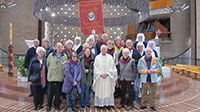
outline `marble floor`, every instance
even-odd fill
[[[157,110],[159,112],[200,112],[200,82],[184,76],[172,72],[172,73],[168,74],[164,74],[164,78],[158,83],[157,94],[156,104]],[[29,87],[29,83],[25,82],[22,83],[17,77],[17,76],[12,77],[8,77],[6,72],[0,72],[0,112],[35,112],[31,109],[33,109],[33,101],[32,97],[28,97]],[[80,109],[80,112],[127,112],[127,108],[117,109],[116,107],[119,103],[120,100],[117,97],[115,100],[115,105],[117,105],[110,110],[104,109],[98,109],[91,106],[91,109]],[[139,100],[136,108],[131,108],[133,109],[129,111],[131,112],[149,112],[152,110],[148,108],[144,110],[140,110],[139,107]],[[61,110],[57,112],[67,112],[66,103],[65,99],[62,101]],[[45,106],[43,109],[37,110],[38,112],[42,112],[46,110]],[[53,108],[51,112],[56,112]],[[93,101],[90,101],[90,102],[92,106]]]

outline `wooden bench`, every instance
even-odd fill
[[[3,68],[2,64],[0,64],[0,72],[3,72],[4,71]]]
[[[171,65],[165,64],[166,67],[172,68],[172,70],[177,73],[183,72],[181,73],[184,74],[189,77],[192,77],[190,76],[192,72],[192,75],[193,73],[192,78],[198,80],[196,79],[200,79],[198,76],[200,76],[200,66],[190,65],[181,65],[183,64]]]

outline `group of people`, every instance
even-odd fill
[[[156,112],[155,101],[157,82],[157,75],[161,70],[161,65],[157,59],[158,55],[154,41],[145,42],[145,37],[143,33],[139,33],[135,42],[129,39],[127,39],[124,46],[124,40],[117,38],[113,41],[108,39],[108,35],[103,33],[100,39],[97,35],[90,35],[82,45],[81,37],[75,37],[74,42],[71,40],[66,40],[56,43],[55,48],[49,46],[48,40],[44,39],[42,41],[42,46],[39,46],[39,39],[34,39],[34,47],[29,48],[26,54],[24,64],[25,71],[28,72],[28,80],[33,83],[29,86],[34,98],[34,110],[43,108],[44,95],[46,95],[47,101],[47,112],[51,111],[53,98],[54,100],[53,105],[56,110],[60,110],[61,96],[64,94],[67,100],[67,109],[69,112],[78,111],[80,107],[77,106],[76,101],[79,97],[81,108],[90,108],[90,93],[94,93],[94,106],[100,108],[104,108],[110,109],[114,104],[114,97],[117,95],[121,97],[120,105],[116,107],[121,108],[126,106],[128,110],[136,106],[136,102],[137,96],[142,96],[140,109],[144,109],[147,108],[147,91],[150,91],[152,99],[150,103],[150,108]]]

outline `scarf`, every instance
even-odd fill
[[[83,55],[85,62],[85,66],[86,66],[89,64],[87,63],[93,60],[93,56],[90,55],[88,58],[84,55],[86,54]]]
[[[113,47],[112,49],[108,49],[107,52],[109,54],[113,56],[113,54],[115,51],[115,49]]]
[[[120,46],[115,45],[119,50],[122,46],[123,45],[118,45]]]
[[[133,58],[128,57],[127,59],[124,59],[123,56],[120,58],[120,62],[123,63],[127,63]]]
[[[40,70],[41,78],[41,82],[42,88],[44,88],[46,84],[46,77],[45,66],[42,64],[40,64],[41,72]],[[37,56],[37,60],[39,61],[39,56]],[[42,68],[41,69],[41,67],[42,67]]]
[[[106,42],[103,41],[103,39],[101,39],[98,41],[102,44],[105,44],[106,46]]]
[[[136,49],[134,47],[130,48],[127,47],[127,46],[124,48],[128,48],[130,50],[129,51]]]
[[[78,63],[78,59],[77,61],[73,61],[70,57],[69,62],[70,60],[73,64],[77,65]]]
[[[64,49],[70,53],[74,50],[71,50],[67,48]]]

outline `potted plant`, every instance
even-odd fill
[[[28,77],[27,79],[28,75],[28,74],[29,73],[25,72],[24,67],[24,58],[25,57],[21,56],[16,60],[17,65],[18,63],[17,68],[18,72],[20,75],[21,82],[27,82]]]

